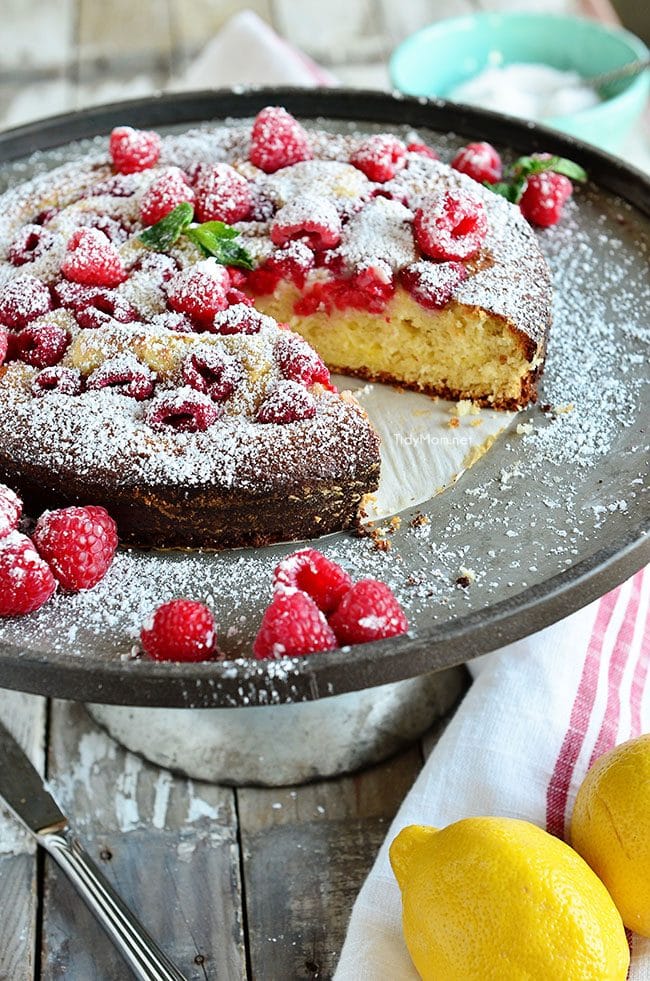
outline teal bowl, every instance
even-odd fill
[[[612,70],[635,60],[647,58],[649,50],[641,40],[627,31],[607,26],[593,20],[540,14],[496,14],[484,13],[439,21],[413,34],[397,47],[390,60],[390,76],[394,88],[409,95],[445,98],[456,87],[489,66],[516,62],[541,63],[558,69],[575,71],[586,77]],[[567,115],[549,117],[541,120],[544,124],[613,152],[619,149],[646,106],[650,84],[650,71],[616,85],[597,106]]]

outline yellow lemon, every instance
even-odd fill
[[[607,890],[582,858],[566,844],[528,822],[506,818],[480,817],[463,819],[441,830],[423,826],[407,826],[391,843],[390,860],[402,893],[404,938],[414,964],[425,981],[624,981],[630,961],[622,920]]]
[[[627,927],[650,938],[650,733],[617,746],[598,759],[589,771],[578,792],[572,818],[571,830],[572,844],[606,885],[618,908]]]

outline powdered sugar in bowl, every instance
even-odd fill
[[[442,98],[476,104],[529,119],[539,117],[544,124],[573,135],[611,151],[618,151],[646,104],[650,83],[650,72],[645,73],[598,93],[596,101],[580,86],[581,100],[574,99],[569,83],[556,88],[560,97],[545,103],[540,90],[549,84],[549,70],[574,74],[585,79],[647,57],[647,48],[641,40],[628,32],[586,19],[527,13],[497,14],[485,13],[439,21],[419,31],[400,44],[391,57],[390,74],[393,85],[406,94]],[[516,68],[540,77],[527,79],[526,92],[532,90],[534,98],[523,98],[518,80],[506,77]],[[484,98],[469,98],[456,91],[477,80]],[[495,84],[498,97],[496,104],[493,97]]]

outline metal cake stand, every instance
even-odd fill
[[[408,593],[406,582],[418,583],[407,609],[412,629],[408,636],[283,663],[256,663],[244,657],[268,597],[266,587],[250,590],[239,604],[231,589],[212,594],[225,622],[246,621],[231,650],[234,660],[195,664],[160,664],[129,656],[131,642],[116,625],[102,635],[86,633],[82,617],[67,641],[51,619],[35,630],[28,621],[0,623],[0,686],[58,697],[117,705],[181,707],[232,707],[313,700],[437,672],[525,636],[568,615],[619,584],[649,560],[648,510],[639,485],[647,461],[643,431],[650,417],[641,392],[648,361],[639,330],[631,330],[630,315],[641,325],[649,323],[650,301],[647,285],[648,181],[624,163],[565,136],[488,112],[369,91],[275,89],[163,95],[63,115],[0,134],[0,178],[6,185],[59,162],[67,144],[107,133],[118,124],[170,129],[228,118],[251,117],[266,104],[281,104],[302,119],[335,128],[377,129],[415,127],[435,144],[454,146],[471,139],[487,139],[512,157],[537,150],[555,152],[581,163],[591,176],[588,190],[578,192],[574,222],[581,241],[593,230],[589,269],[572,284],[585,304],[598,283],[618,348],[626,353],[618,368],[618,382],[635,394],[626,417],[612,413],[607,450],[587,467],[560,461],[530,463],[523,477],[510,483],[507,474],[527,450],[514,428],[453,488],[403,515],[386,560],[387,577]],[[236,581],[236,568],[259,561],[260,584],[269,581],[269,569],[293,546],[283,545],[266,549],[202,554],[191,558],[213,583]],[[411,527],[416,511],[430,520],[430,538],[439,543],[439,554],[467,555],[467,564],[481,562],[482,576],[467,590],[454,585],[454,561],[437,568],[430,544]],[[646,283],[627,304],[625,317],[617,318],[617,289],[603,290],[602,281],[611,271],[613,237],[633,283]],[[348,549],[361,573],[375,571],[378,558],[368,542],[343,534],[327,538],[327,548],[344,557]],[[159,577],[188,559],[184,553],[142,554],[143,572],[153,562]],[[570,550],[558,551],[558,535],[566,536],[568,513],[579,531]],[[538,408],[527,414],[540,429],[553,424]],[[592,372],[594,389],[600,385],[598,362],[573,368]],[[556,330],[571,330],[566,308]],[[447,582],[427,597],[426,582]],[[479,505],[488,486],[491,511]],[[552,236],[543,239],[553,265]],[[503,511],[509,521],[492,520]]]

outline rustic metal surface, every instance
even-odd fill
[[[444,603],[423,603],[410,615],[413,636],[304,659],[270,678],[268,665],[245,662],[175,665],[123,660],[129,649],[125,641],[110,636],[83,647],[83,637],[66,647],[30,644],[0,628],[0,685],[39,693],[107,703],[177,706],[230,706],[268,701],[271,688],[277,701],[315,698],[389,682],[459,663],[562,618],[621,582],[648,560],[647,511],[641,506],[613,509],[580,540],[561,568],[553,550],[567,518],[562,508],[550,509],[541,502],[545,488],[555,480],[555,495],[561,497],[563,479],[571,488],[577,512],[626,498],[644,463],[638,448],[646,408],[639,402],[634,426],[611,417],[611,451],[582,473],[558,466],[551,474],[546,468],[504,491],[500,474],[513,463],[516,436],[506,437],[456,487],[419,508],[436,528],[447,526],[451,510],[482,484],[491,483],[496,497],[515,501],[508,527],[488,522],[481,526],[462,526],[449,532],[445,545],[490,555],[491,589],[453,590]],[[282,103],[302,118],[324,117],[335,129],[352,121],[359,127],[411,125],[430,132],[432,141],[452,130],[461,137],[484,138],[513,151],[549,150],[573,158],[589,169],[591,191],[581,197],[576,219],[580,231],[593,230],[593,263],[581,286],[585,303],[609,255],[606,243],[599,249],[597,236],[616,232],[628,262],[644,270],[648,259],[640,243],[648,229],[648,181],[619,162],[570,139],[493,114],[375,93],[276,89],[240,93],[224,92],[166,96],[95,109],[24,127],[0,137],[0,156],[4,161],[108,131],[117,122],[151,126],[185,126],[201,120],[249,116],[269,102]],[[420,541],[409,533],[409,512],[391,540],[393,552],[413,576],[426,575]],[[644,352],[615,316],[617,296],[613,290],[609,302],[617,338],[637,360],[619,380],[632,383],[646,372]],[[223,597],[222,615],[245,616],[253,632],[266,598],[261,594],[231,610],[232,598]],[[241,551],[205,556],[201,560],[227,583],[235,563],[251,554]],[[257,551],[270,568],[289,547]],[[526,575],[512,573],[513,554],[525,558]],[[638,296],[639,318],[647,322],[648,293]],[[624,225],[619,222],[621,203],[616,194],[631,204]],[[158,563],[173,563],[183,558],[168,554],[157,557]],[[239,642],[244,654],[251,637],[244,631]],[[589,366],[598,387],[598,364]],[[39,167],[47,165],[47,154],[39,158]]]

